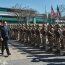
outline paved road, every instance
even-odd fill
[[[0,56],[0,65],[65,65],[65,56],[62,56],[56,55],[52,53],[48,53],[44,50],[41,50],[37,48],[34,48],[30,46],[25,45],[22,43],[20,43],[16,41],[11,40],[10,43],[12,44],[9,44],[10,50],[12,54],[12,55],[8,57],[4,57],[6,56],[6,54],[5,52],[4,56]]]

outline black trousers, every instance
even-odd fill
[[[3,40],[2,45],[2,50],[1,48],[2,55],[4,52],[4,50],[5,48],[8,55],[10,52],[8,46],[8,40]]]

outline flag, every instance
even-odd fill
[[[57,6],[57,16],[60,16],[61,15],[60,12],[58,5]]]
[[[55,17],[56,16],[56,12],[55,14],[53,7],[51,5],[51,15]]]

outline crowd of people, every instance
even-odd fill
[[[34,25],[32,24],[31,26],[30,24],[28,25],[24,24],[26,25],[21,24],[15,25],[11,26],[13,25],[7,25],[7,22],[0,22],[0,39],[1,43],[0,44],[2,43],[1,48],[1,53],[3,56],[4,52],[4,50],[5,48],[8,56],[11,55],[11,54],[8,47],[8,40],[11,39],[21,41],[21,43],[25,43],[24,44],[33,46],[37,48],[44,49],[48,52],[52,53],[53,52],[56,54],[60,54],[61,52],[61,51],[65,50],[65,25],[61,25],[61,26],[58,24],[53,24],[55,25],[47,24],[49,25],[45,24],[42,24],[42,26],[38,25],[40,24]],[[55,51],[52,50],[56,49],[55,50]],[[65,53],[63,54],[64,56],[65,54]]]
[[[52,53],[53,51],[53,49],[55,49],[54,53],[56,54],[60,54],[62,50],[65,50],[65,25],[58,26],[60,25],[58,24],[53,24],[55,25],[47,24],[49,25],[45,24],[42,24],[42,26],[36,25],[28,25],[18,24],[20,25],[15,26],[17,25],[10,26],[12,25],[9,25],[11,34],[11,37],[14,37],[11,39],[16,39],[17,40],[22,42],[20,43],[22,43],[33,46],[39,48],[44,49],[48,52]],[[65,53],[63,54],[64,56],[65,54]]]

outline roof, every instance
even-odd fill
[[[22,14],[22,15],[26,14],[25,15],[25,16],[31,14],[32,16],[36,16],[33,14],[36,14],[36,11],[32,9],[20,9],[12,8],[8,8],[0,7],[0,15],[5,15],[10,16],[8,15],[12,16],[16,16],[15,12],[20,13],[18,14],[23,13],[25,14]],[[3,13],[2,14],[2,12],[3,12]]]

